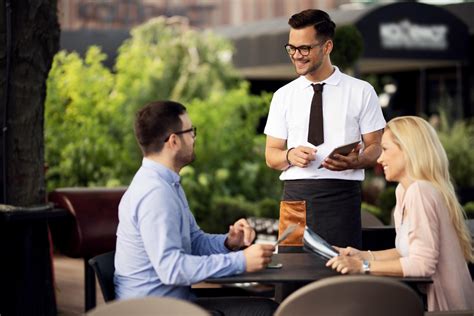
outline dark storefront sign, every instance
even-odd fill
[[[455,60],[462,61],[468,59],[469,47],[469,35],[467,26],[455,16],[443,8],[419,3],[409,2],[411,3],[396,3],[380,7],[372,10],[358,20],[355,24],[362,34],[364,39],[364,58],[420,59],[425,60]]]

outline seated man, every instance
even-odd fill
[[[196,130],[192,125],[183,105],[170,101],[152,102],[137,112],[135,123],[135,134],[144,156],[142,165],[135,175],[119,206],[119,220],[115,261],[115,273],[114,280],[117,299],[150,296],[166,296],[190,300],[208,309],[226,314],[250,314],[271,315],[278,305],[271,300],[260,298],[227,298],[199,299],[193,295],[190,285],[197,283],[209,277],[218,277],[264,269],[271,260],[274,249],[274,245],[251,245],[255,237],[255,232],[245,219],[241,219],[231,226],[227,235],[206,234],[198,226],[189,208],[185,194],[181,186],[179,173],[182,168],[194,160],[194,143],[196,136]]]

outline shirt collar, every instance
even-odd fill
[[[180,177],[177,173],[161,164],[153,160],[147,158],[143,158],[142,163],[142,167],[147,168],[145,169],[150,169],[155,172],[164,180],[168,183],[173,185],[181,183],[180,182]]]
[[[324,80],[320,82],[316,82],[317,83],[324,83],[330,85],[334,85],[334,86],[338,85],[341,79],[342,74],[337,66],[333,66],[334,70],[332,74],[329,77]],[[309,87],[313,84],[316,83],[309,80],[304,76],[301,76],[298,78],[299,82],[299,86],[303,89]]]

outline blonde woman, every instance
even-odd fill
[[[349,247],[339,249],[341,255],[328,261],[327,265],[342,273],[368,273],[376,275],[407,276],[427,276],[432,278],[433,283],[429,285],[427,290],[428,310],[457,310],[474,309],[474,286],[466,262],[474,260],[471,238],[465,222],[465,214],[456,198],[449,174],[447,157],[434,129],[424,120],[418,117],[406,116],[393,119],[387,125],[382,138],[382,153],[378,160],[383,167],[386,180],[399,183],[396,192],[396,206],[394,216],[396,231],[396,248],[379,251],[362,251]]]

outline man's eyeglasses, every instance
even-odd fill
[[[293,55],[298,51],[302,56],[308,56],[312,48],[313,48],[321,45],[325,43],[315,43],[317,44],[309,45],[304,45],[296,47],[290,44],[287,44],[284,46],[288,54],[292,56]]]
[[[192,132],[194,139],[197,135],[197,128],[193,126],[190,128],[185,130],[174,132],[167,136],[164,141],[166,143],[169,139],[172,134],[179,135],[179,134],[183,134],[187,133]]]

